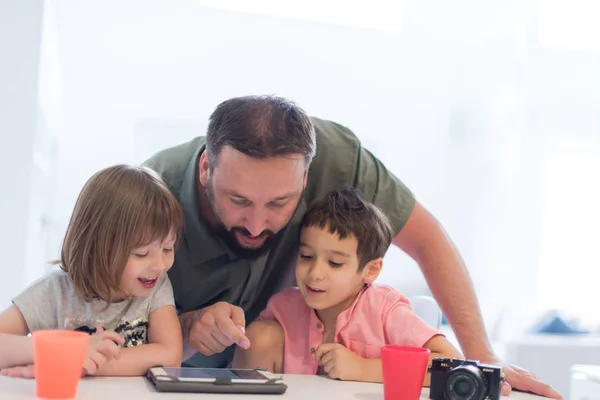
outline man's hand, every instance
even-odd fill
[[[34,365],[26,365],[28,366],[23,366],[7,368],[0,370],[0,374],[5,376],[14,377],[26,378],[31,379],[35,377]]]
[[[360,380],[362,373],[365,359],[359,356],[340,344],[334,343],[327,343],[319,346],[315,353],[316,360],[323,368],[330,378],[344,380]]]
[[[102,327],[98,326],[96,332],[90,338],[87,351],[87,355],[83,365],[84,375],[93,375],[104,365],[112,359],[118,359],[120,356],[120,350],[118,346],[124,343],[124,338],[114,331],[104,331]]]
[[[211,306],[196,311],[190,325],[188,337],[191,345],[199,352],[207,356],[223,352],[228,347],[235,344],[246,350],[250,347],[250,341],[245,335],[245,317],[244,312],[241,308],[226,302],[218,302]]]
[[[490,357],[490,358],[479,360],[483,363],[486,363],[501,366],[506,379],[501,389],[501,394],[504,396],[508,396],[513,388],[522,391],[530,392],[553,399],[563,400],[563,397],[548,385],[529,372],[519,367],[509,364],[503,362],[496,357]]]

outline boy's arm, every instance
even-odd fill
[[[433,358],[439,357],[448,358],[461,358],[462,360],[463,356],[460,351],[453,346],[444,336],[440,335],[435,335],[428,341],[422,347],[429,349],[431,352],[429,357],[428,366],[428,370],[431,365]],[[426,373],[424,381],[423,386],[430,386],[430,373]]]
[[[149,317],[148,326],[148,343],[135,347],[121,349],[119,358],[110,360],[97,371],[95,375],[116,376],[135,376],[144,375],[150,367],[156,366],[175,367],[180,367],[182,360],[182,336],[181,327],[174,306],[164,306],[152,312]]]
[[[429,368],[433,359],[437,357],[462,358],[462,354],[442,335],[435,335],[421,347],[428,348],[431,352],[430,354],[427,368]],[[383,381],[382,368],[382,359],[362,359],[362,371],[363,380],[369,382],[377,382],[381,383]],[[426,372],[424,380],[423,386],[430,386],[430,374]]]
[[[413,312],[409,300],[403,297],[398,297],[395,302],[395,305],[390,308],[386,314],[384,320],[384,329],[386,337],[386,343],[399,345],[428,348],[431,352],[428,363],[428,369],[433,358],[438,357],[452,357],[461,358],[462,356],[458,350],[437,330],[429,326]],[[373,359],[371,360],[366,360],[363,367],[365,376],[369,381],[376,382],[382,382],[382,370],[381,359]],[[423,386],[429,386],[430,378],[427,372],[424,379]],[[411,333],[407,336],[406,331]]]
[[[285,340],[283,328],[276,320],[264,319],[254,321],[247,329],[246,334],[251,344],[250,348],[245,350],[238,346],[236,346],[232,367],[242,369],[253,369],[257,368],[266,369],[273,373],[283,373],[284,344]]]
[[[245,350],[240,347],[236,347],[232,364],[234,368],[248,369],[263,368],[273,373],[283,373],[285,337],[284,327],[286,319],[284,315],[297,315],[299,305],[305,307],[304,300],[298,290],[285,289],[270,298],[265,309],[260,314],[256,320],[248,326],[245,333],[251,344],[249,348]]]
[[[0,368],[5,368],[17,366],[28,365],[33,363],[33,345],[32,338],[27,336],[29,334],[29,330],[21,311],[13,304],[0,314]]]

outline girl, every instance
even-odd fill
[[[32,284],[14,299],[11,306],[0,314],[0,366],[4,375],[32,377],[33,347],[30,332],[43,329],[64,329],[85,331],[91,334],[83,373],[91,375],[143,375],[151,366],[180,366],[182,359],[182,343],[181,330],[175,308],[171,284],[166,274],[174,262],[174,252],[183,224],[183,215],[179,203],[158,175],[147,168],[122,165],[117,165],[98,172],[86,183],[77,200],[62,246],[59,270],[50,273]]]

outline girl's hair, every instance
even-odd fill
[[[87,300],[100,299],[109,303],[121,296],[128,296],[120,290],[121,277],[133,249],[150,244],[156,240],[165,240],[171,233],[175,234],[177,246],[183,227],[183,213],[180,205],[159,175],[148,168],[128,165],[116,165],[102,170],[91,177],[84,186],[78,198],[65,235],[61,253],[60,266],[69,276],[78,294]]]

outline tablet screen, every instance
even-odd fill
[[[164,371],[169,375],[182,379],[213,379],[219,377],[229,377],[236,380],[257,380],[264,381],[270,379],[256,370],[232,369],[221,369],[199,368],[175,368],[163,367]]]

